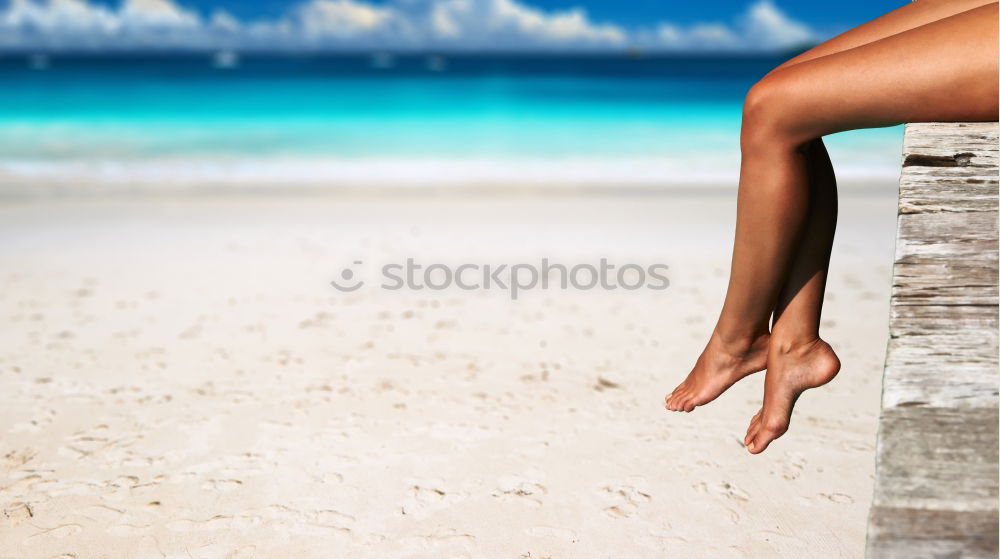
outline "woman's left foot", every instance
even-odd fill
[[[725,343],[718,334],[713,333],[712,337],[687,378],[665,398],[665,406],[666,410],[690,412],[696,407],[709,403],[742,378],[762,370],[766,367],[769,348],[769,335],[765,333],[740,343]]]
[[[782,344],[773,337],[768,355],[763,407],[752,419],[743,443],[752,454],[758,454],[764,451],[772,441],[781,436],[787,431],[795,402],[804,390],[821,386],[831,381],[840,370],[840,361],[829,344],[818,338],[800,344]]]

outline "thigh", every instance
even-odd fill
[[[993,2],[996,0],[917,0],[876,19],[847,31],[789,60],[776,68],[778,70],[809,60],[854,48],[946,18]]]
[[[998,7],[993,3],[850,49],[802,62],[772,74],[755,87],[762,86],[757,94],[769,108],[767,118],[792,140],[803,141],[850,129],[890,126],[906,122],[935,121],[992,121],[998,118]]]

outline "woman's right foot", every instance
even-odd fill
[[[742,378],[765,369],[767,365],[769,335],[765,333],[743,343],[726,343],[714,332],[712,337],[687,378],[672,392],[665,397],[665,408],[671,411],[691,412],[695,407],[709,403]]]
[[[795,402],[805,390],[821,386],[831,381],[840,370],[841,362],[828,343],[818,338],[798,343],[781,343],[774,337],[768,357],[768,369],[765,379],[763,407],[752,419],[744,441],[747,448],[753,455],[763,452],[772,441],[781,436],[787,431]]]

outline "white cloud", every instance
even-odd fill
[[[149,46],[190,46],[206,44],[209,39],[198,15],[175,4],[169,0],[126,0],[115,9],[83,0],[11,0],[0,14],[0,47],[15,48],[57,48],[62,47],[95,48],[142,45]]]
[[[120,9],[119,17],[124,27],[184,28],[195,28],[201,25],[198,15],[175,4],[170,0],[126,0]]]
[[[12,0],[0,19],[0,23],[4,28],[50,30],[54,32],[61,30],[78,31],[82,30],[109,31],[118,27],[118,19],[111,11],[99,6],[90,5],[84,0],[51,0],[44,4],[34,2],[30,0]]]
[[[792,47],[820,39],[818,35],[806,25],[787,16],[770,0],[759,0],[748,8],[747,12],[732,25],[716,22],[697,23],[689,26],[682,26],[667,22],[659,24],[652,33],[640,32],[635,35],[637,44],[644,47],[677,50],[770,50]]]
[[[313,36],[350,37],[372,32],[381,28],[391,22],[395,16],[394,10],[351,0],[313,0],[296,8],[296,21],[306,33]]]
[[[593,24],[584,9],[578,8],[560,12],[546,13],[541,10],[513,0],[484,0],[479,7],[485,11],[485,20],[492,26],[502,29],[510,29],[525,37],[536,37],[547,41],[560,42],[576,42],[618,44],[624,43],[626,39],[626,32],[613,24]]]
[[[243,26],[241,22],[228,12],[222,9],[214,11],[209,24],[213,27],[222,31],[231,32],[239,31]]]
[[[682,26],[665,21],[652,27],[628,29],[614,23],[594,21],[582,7],[550,11],[531,5],[525,0],[391,0],[377,5],[370,0],[304,0],[278,19],[242,21],[221,9],[206,17],[171,0],[123,0],[114,8],[84,0],[8,0],[0,12],[0,48],[129,48],[134,46],[204,48],[319,48],[535,49],[566,48],[610,49],[634,46],[651,49],[696,50],[772,49],[785,47],[816,39],[814,31],[780,11],[771,0],[756,0],[743,17],[730,24],[708,22]]]
[[[442,0],[433,4],[430,17],[431,29],[437,36],[448,39],[454,39],[460,37],[462,33],[462,28],[460,21],[472,12],[472,4],[471,0]]]
[[[578,8],[561,11],[548,12],[516,0],[423,0],[410,7],[411,21],[418,22],[422,20],[419,11],[426,10],[427,28],[431,39],[436,38],[447,44],[458,44],[480,48],[495,45],[508,48],[519,47],[570,45],[610,46],[623,45],[627,40],[627,32],[616,25],[592,22],[585,10]]]
[[[751,6],[744,22],[747,38],[764,46],[785,47],[800,44],[814,39],[814,33],[805,25],[792,19],[779,10],[770,0],[761,0]]]

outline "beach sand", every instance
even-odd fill
[[[760,403],[763,375],[752,375],[713,403],[688,415],[664,412],[661,398],[685,377],[711,331],[722,301],[728,272],[735,203],[732,190],[654,196],[376,197],[314,196],[163,196],[8,200],[0,208],[0,393],[0,558],[392,558],[863,557],[866,514],[870,502],[895,222],[895,193],[891,184],[845,192],[823,332],[845,363],[835,382],[801,397],[789,432],[760,456],[750,456],[740,442]],[[541,256],[565,263],[667,263],[671,285],[666,291],[529,291],[513,302],[507,291],[383,291],[371,285],[345,295],[328,284],[357,259],[361,275],[410,256],[424,262],[536,263]]]

